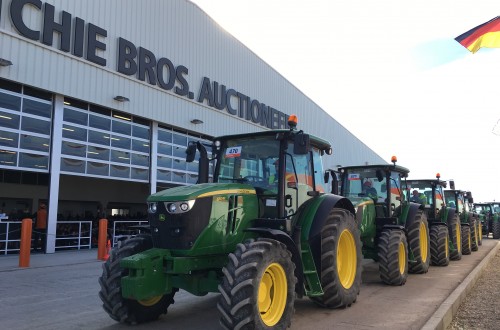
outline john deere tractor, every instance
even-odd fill
[[[461,251],[462,247],[461,238],[461,230],[460,221],[455,209],[446,206],[445,203],[443,190],[447,187],[447,182],[440,180],[440,174],[438,173],[435,179],[431,179],[407,180],[407,187],[406,194],[408,200],[423,204],[430,228],[431,264],[438,266],[448,266],[450,259],[457,260],[461,259]]]
[[[341,175],[341,195],[345,196],[354,204],[356,211],[356,219],[361,232],[363,258],[378,260],[380,277],[384,283],[391,285],[403,285],[407,280],[408,272],[417,273],[427,273],[430,262],[430,254],[429,235],[427,219],[423,205],[406,201],[403,194],[402,180],[407,177],[409,170],[396,164],[396,158],[392,157],[393,164],[353,166],[339,168]]]
[[[480,220],[482,225],[482,235],[486,235],[487,238],[491,232],[493,238],[496,239],[500,238],[500,203],[493,202],[491,203],[474,203],[475,212],[479,213]]]
[[[104,309],[114,320],[127,323],[139,323],[156,319],[174,303],[174,296],[180,288],[198,297],[211,292],[220,293],[218,304],[221,325],[228,329],[284,329],[290,326],[296,296],[306,296],[319,306],[333,308],[349,306],[356,301],[361,286],[361,243],[353,205],[348,199],[327,192],[328,175],[323,172],[321,157],[332,152],[331,145],[326,141],[296,129],[296,121],[291,115],[290,128],[253,133],[218,137],[212,143],[210,153],[200,141],[188,145],[186,161],[191,163],[199,155],[199,179],[196,185],[171,188],[154,194],[147,198],[150,234],[137,236],[119,243],[103,266],[100,295]],[[211,160],[214,168],[213,174],[209,170]]]
[[[478,214],[472,211],[471,206],[473,199],[470,192],[455,189],[454,181],[450,181],[450,189],[444,191],[446,205],[456,210],[459,218],[461,227],[462,249],[462,255],[469,255],[473,251],[477,251],[478,249],[479,241],[482,236],[479,226],[479,218]]]

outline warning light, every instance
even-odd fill
[[[391,158],[391,162],[395,165],[396,165],[397,159],[397,157],[396,156],[392,156]]]
[[[437,179],[440,179],[440,173],[437,173],[436,176]]]
[[[290,128],[294,128],[296,127],[298,123],[298,119],[297,116],[292,114],[292,115],[289,116],[288,120],[288,124]]]

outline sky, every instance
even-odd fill
[[[192,0],[224,29],[239,40],[389,163],[392,155],[397,155],[399,165],[410,168],[410,179],[431,179],[439,172],[442,180],[454,180],[456,189],[471,191],[475,202],[500,200],[500,49],[481,49],[474,55],[453,39],[459,35],[500,15],[500,0],[428,0],[412,1],[390,0],[377,1],[369,0]]]

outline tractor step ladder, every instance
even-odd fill
[[[313,256],[309,246],[302,244],[301,254],[303,267],[303,272],[305,281],[304,286],[306,295],[310,297],[319,296],[323,295],[324,293],[321,286],[320,280],[318,276],[314,262]]]

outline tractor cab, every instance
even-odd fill
[[[451,184],[452,189],[444,191],[445,202],[448,207],[455,208],[457,213],[461,215],[464,214],[468,214],[471,210],[471,205],[473,201],[472,196],[465,191],[459,190],[454,189],[454,185]]]
[[[215,162],[213,177],[213,183],[235,185],[254,190],[258,200],[258,218],[289,218],[295,214],[300,206],[313,197],[326,192],[327,188],[324,177],[321,155],[333,153],[330,144],[322,139],[304,133],[295,129],[296,119],[292,118],[289,122],[290,130],[276,130],[218,137],[214,139],[212,150]],[[207,153],[202,150],[203,146],[194,143],[188,147],[187,156],[187,162],[192,161],[197,148],[200,152],[200,174],[209,171],[202,169],[208,162],[201,160],[202,156]],[[200,176],[200,180],[208,181],[208,175]]]
[[[417,203],[423,204],[429,222],[441,218],[442,210],[446,207],[444,195],[444,190],[447,186],[447,182],[440,180],[440,176],[438,172],[435,179],[418,179],[407,180],[406,190],[404,191],[406,200]]]
[[[341,177],[341,195],[347,197],[355,205],[361,207],[368,204],[375,205],[377,217],[392,217],[396,209],[402,205],[403,199],[402,179],[407,177],[409,170],[401,166],[395,165],[368,165],[364,166],[340,167]]]

